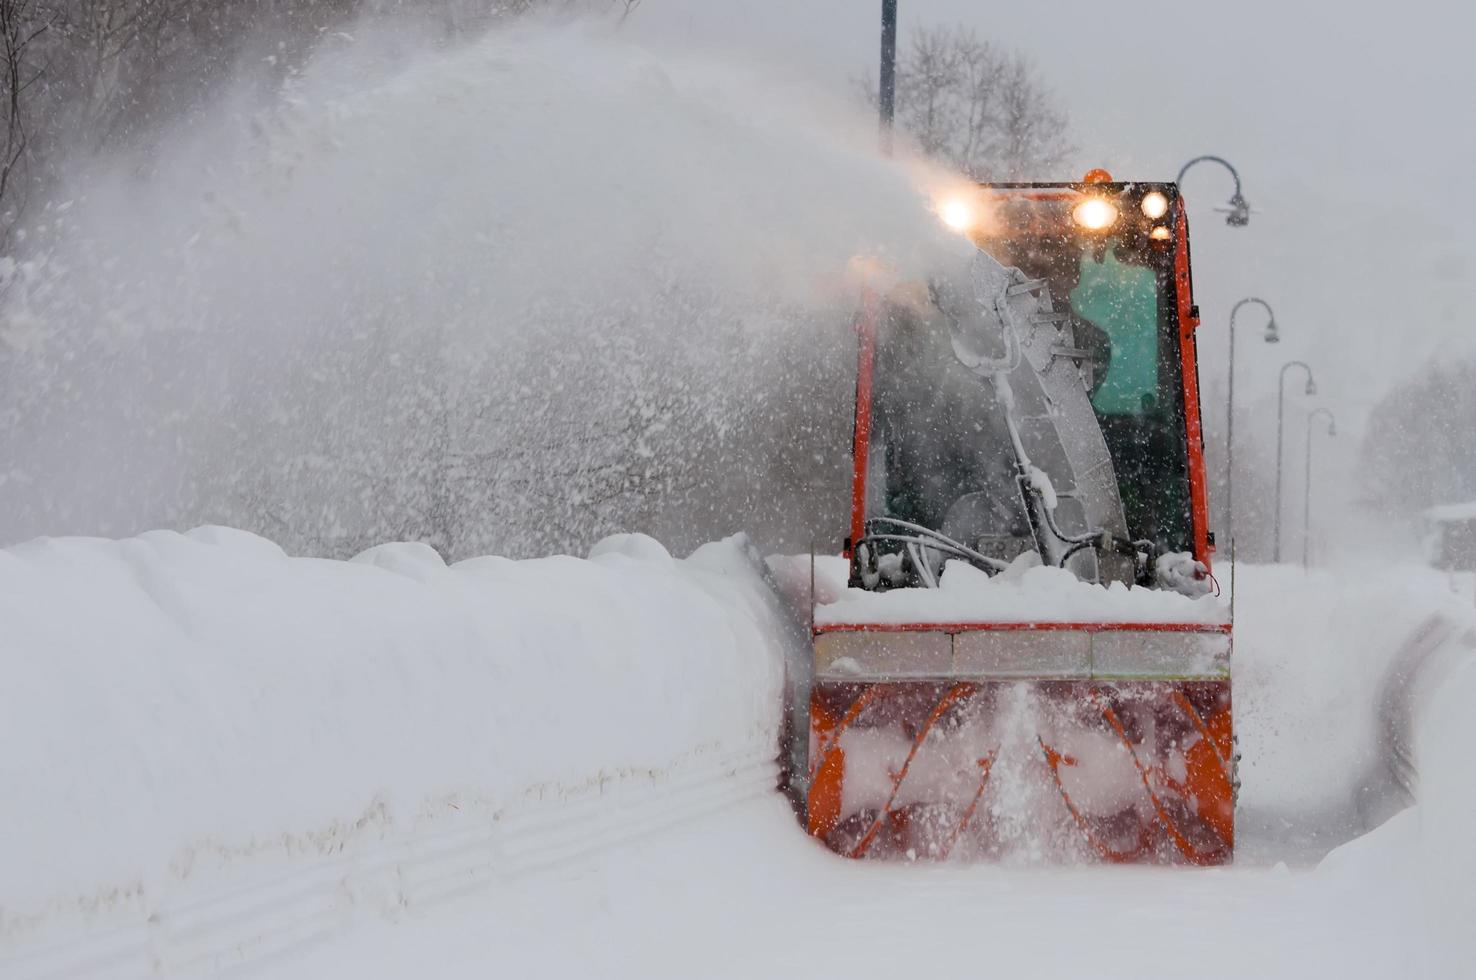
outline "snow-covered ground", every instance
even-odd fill
[[[1153,975],[1207,977],[1418,977],[1425,950],[1436,938],[1427,930],[1413,880],[1398,867],[1403,856],[1417,852],[1415,822],[1406,818],[1349,848],[1313,875],[1285,871],[1176,871],[1133,869],[1022,870],[848,863],[811,844],[797,832],[783,802],[758,798],[720,814],[604,853],[487,895],[446,916],[412,916],[388,928],[369,926],[280,971],[281,977],[482,977],[490,975],[561,977],[848,977],[969,976],[1138,978]]]
[[[241,532],[205,527],[187,535],[159,532],[128,540],[45,539],[0,552],[0,828],[0,955],[55,944],[65,958],[97,952],[76,938],[86,931],[128,961],[174,965],[242,938],[270,948],[316,900],[386,909],[460,890],[509,865],[540,863],[544,850],[598,846],[619,834],[610,824],[627,818],[638,831],[733,795],[772,788],[781,699],[783,629],[759,560],[740,539],[709,545],[679,563],[648,537],[615,537],[600,543],[587,561],[563,556],[519,563],[490,557],[447,566],[424,545],[382,545],[349,562],[288,558],[274,544]],[[45,974],[51,959],[0,968],[0,976]],[[587,823],[569,834],[555,832],[582,812]],[[625,800],[632,811],[620,819],[605,799]]]
[[[1476,694],[1475,610],[1438,575],[1413,569],[1305,573],[1293,568],[1240,568],[1236,582],[1235,698],[1243,763],[1238,865],[1220,870],[900,866],[842,861],[806,837],[773,787],[786,627],[751,552],[736,538],[677,562],[648,537],[609,538],[586,559],[474,560],[447,568],[427,548],[391,544],[344,563],[289,558],[268,541],[211,527],[119,541],[47,539],[0,552],[0,777],[0,977],[198,975],[228,968],[274,977],[545,976],[885,976],[992,969],[1023,976],[1182,974],[1197,976],[1466,976],[1476,950],[1468,934],[1476,850],[1467,828],[1476,790],[1465,756],[1476,730],[1466,706]],[[1389,728],[1410,704],[1409,750],[1419,769],[1418,805],[1375,828],[1401,790],[1389,767]]]

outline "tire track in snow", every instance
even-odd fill
[[[774,741],[764,738],[736,750],[696,751],[661,769],[623,771],[578,788],[548,787],[493,813],[443,819],[331,858],[317,858],[301,868],[277,873],[248,886],[225,890],[218,883],[192,882],[131,924],[65,938],[0,959],[0,975],[10,980],[50,980],[142,978],[230,973],[254,975],[278,961],[296,956],[370,919],[383,919],[434,907],[532,875],[554,872],[582,859],[774,791],[778,773]]]

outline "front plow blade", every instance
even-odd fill
[[[961,676],[926,678],[866,677],[867,664],[849,657],[838,678],[817,643],[817,675],[811,696],[807,828],[845,857],[915,860],[976,859],[1013,861],[1222,864],[1233,856],[1236,781],[1228,663],[1223,676],[1181,678],[1086,678]],[[912,657],[934,642],[912,633],[896,644],[870,636],[873,673],[890,656]],[[1193,637],[1179,646],[1195,657],[1202,653]]]

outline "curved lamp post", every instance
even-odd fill
[[[1310,366],[1305,361],[1293,360],[1284,364],[1280,372],[1278,388],[1277,448],[1273,559],[1278,564],[1281,559],[1281,532],[1283,469],[1282,463],[1284,440],[1284,401],[1286,376],[1289,370],[1299,366],[1307,375],[1305,394],[1309,397],[1316,394],[1316,388]]]
[[[1250,208],[1242,193],[1240,177],[1234,167],[1227,161],[1220,157],[1211,155],[1203,155],[1190,160],[1181,167],[1175,182],[1181,185],[1186,172],[1195,165],[1204,162],[1218,163],[1229,171],[1235,182],[1235,190],[1228,202],[1226,223],[1233,227],[1241,227],[1248,224]]]
[[[1232,307],[1229,323],[1229,343],[1227,417],[1226,513],[1226,530],[1228,538],[1233,540],[1234,526],[1233,493],[1233,441],[1234,419],[1235,331],[1236,316],[1241,308],[1248,304],[1258,304],[1269,314],[1263,339],[1267,344],[1279,342],[1279,332],[1273,309],[1267,302],[1257,297],[1248,297],[1239,301]]]
[[[1327,419],[1326,434],[1331,437],[1336,437],[1336,426],[1334,414],[1326,407],[1320,407],[1310,413],[1307,420],[1306,465],[1304,483],[1304,506],[1302,563],[1305,568],[1309,567],[1310,541],[1310,513],[1312,470],[1313,424],[1320,416]]]

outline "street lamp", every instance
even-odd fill
[[[1302,561],[1305,570],[1309,566],[1310,538],[1310,512],[1312,469],[1313,422],[1324,415],[1327,419],[1326,434],[1331,437],[1336,437],[1336,425],[1333,413],[1325,407],[1320,407],[1310,413],[1307,420],[1306,463],[1304,486],[1303,556]]]
[[[1280,372],[1278,387],[1277,447],[1273,561],[1277,563],[1281,561],[1281,532],[1283,469],[1282,463],[1284,439],[1284,405],[1285,383],[1287,372],[1294,367],[1299,367],[1305,371],[1307,377],[1305,391],[1305,395],[1310,397],[1316,394],[1316,388],[1310,366],[1305,361],[1293,360],[1284,364]]]
[[[1234,418],[1233,412],[1235,352],[1235,329],[1236,317],[1240,309],[1247,304],[1258,304],[1266,310],[1268,318],[1263,339],[1267,344],[1279,342],[1279,332],[1273,310],[1267,302],[1257,297],[1248,297],[1237,302],[1232,308],[1229,324],[1229,343],[1227,415],[1226,519],[1226,531],[1229,538],[1233,540],[1234,515],[1233,504],[1233,440]]]
[[[1235,182],[1235,189],[1226,209],[1223,209],[1227,215],[1226,223],[1233,227],[1243,227],[1248,223],[1250,208],[1242,193],[1240,177],[1234,167],[1221,157],[1210,155],[1205,155],[1194,158],[1183,165],[1176,179],[1176,183],[1181,185],[1186,172],[1193,166],[1202,162],[1211,162],[1218,163],[1229,171]]]

